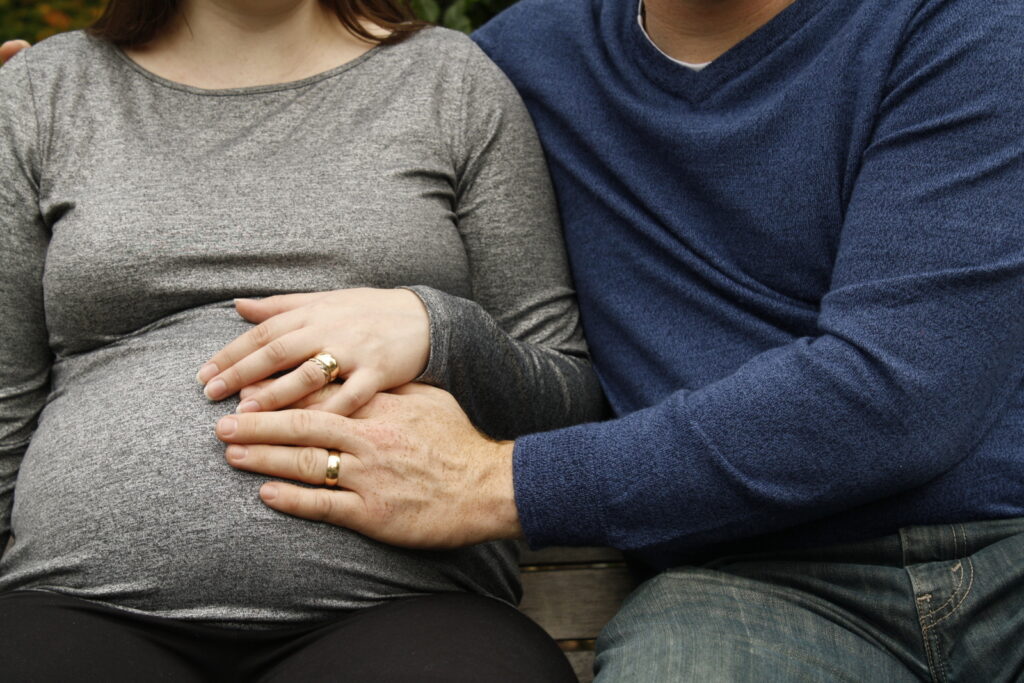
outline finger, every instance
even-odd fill
[[[231,444],[225,451],[225,458],[230,465],[238,469],[320,486],[325,486],[326,480],[328,457],[331,452],[324,448],[309,446],[301,447],[274,446],[261,444],[247,445]],[[350,489],[360,489],[364,480],[365,470],[358,458],[345,452],[334,452],[339,455],[338,485]]]
[[[209,399],[218,400],[234,394],[243,387],[266,378],[276,372],[298,366],[323,349],[317,333],[309,328],[304,328],[282,335],[238,360],[209,380],[204,392]],[[319,373],[319,380],[309,387],[306,393],[320,387],[325,383],[324,374],[322,369]],[[317,370],[317,365],[311,364],[311,368],[305,370],[310,378],[317,379],[312,370]]]
[[[21,40],[12,40],[3,43],[0,47],[0,63],[5,62],[12,58],[15,54],[26,48],[30,47],[30,45],[27,41]]]
[[[427,395],[436,394],[440,392],[445,393],[443,390],[433,386],[418,382],[411,382],[388,390],[390,393],[402,395]]]
[[[330,383],[323,386],[319,389],[299,399],[286,407],[290,409],[320,410],[324,401],[332,395],[335,391],[340,390],[341,384]]]
[[[379,375],[373,370],[357,370],[340,385],[340,390],[333,392],[317,409],[341,415],[348,416],[352,414],[372,399],[377,392],[383,389]]]
[[[369,442],[362,436],[365,429],[357,422],[348,418],[320,411],[300,410],[287,410],[275,412],[259,412],[227,415],[219,420],[216,426],[216,436],[225,443],[286,445],[331,447],[359,455],[370,451]]]
[[[264,410],[276,410],[286,407],[301,407],[294,404],[303,398],[324,388],[328,383],[328,379],[319,365],[308,361],[302,363],[293,371],[273,381],[267,386],[255,394],[248,397],[241,402],[236,411],[240,413]],[[240,374],[244,372],[244,364],[249,362],[248,359],[235,366]],[[344,373],[350,371],[347,366],[339,365],[339,370]]]
[[[324,292],[304,293],[271,296],[260,299],[235,299],[236,311],[245,319],[251,322],[260,323],[272,317],[306,305],[324,296]]]
[[[297,316],[290,316],[284,315],[273,318],[257,325],[233,340],[219,351],[202,366],[197,375],[197,380],[201,383],[208,385],[218,375],[252,353],[275,341],[280,337],[301,327],[303,321]]]
[[[270,507],[281,512],[310,520],[327,522],[339,526],[354,528],[361,527],[366,516],[364,504],[360,495],[352,491],[317,488],[307,488],[280,482],[269,482],[260,488],[260,498]]]
[[[251,396],[270,385],[275,380],[271,379],[262,380],[242,388],[239,392],[239,398],[243,400]]]
[[[324,402],[337,391],[341,390],[341,384],[329,383],[283,407],[289,409],[310,409],[319,410]],[[260,391],[272,385],[275,380],[270,379],[260,381],[239,390],[239,397],[243,401],[254,396]]]

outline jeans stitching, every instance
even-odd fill
[[[957,599],[958,594],[963,584],[965,572],[962,569],[962,563],[961,565],[960,580],[956,587],[953,590],[949,598],[940,606],[922,615],[923,618],[927,618],[941,611]],[[955,612],[956,606],[951,609]],[[970,590],[970,586],[968,586],[968,591]]]
[[[961,571],[960,580],[950,596],[943,604],[923,615],[926,618],[932,616],[945,608],[955,600],[960,589],[963,585],[964,575]],[[954,556],[959,557],[962,555],[958,552],[959,541],[955,526],[949,524],[953,539],[953,546]],[[961,526],[961,530],[965,537],[967,536]],[[966,543],[964,540],[964,548],[966,551]],[[956,607],[952,609],[955,611]]]
[[[939,634],[935,631],[935,627],[956,613],[970,594],[974,583],[974,572],[972,559],[968,557],[960,561],[967,563],[970,576],[967,587],[954,607],[945,615],[927,625],[922,621],[922,634],[930,669],[934,678],[941,682],[947,680],[946,663],[938,654],[937,642],[932,642],[938,640]]]
[[[936,670],[941,668],[937,660],[937,656],[932,644],[932,637],[929,631],[929,626],[926,625],[924,616],[919,614],[919,623],[921,627],[922,640],[925,651],[925,655],[929,670],[934,679]]]
[[[963,560],[967,562],[970,574],[970,578],[967,587],[957,603],[948,613],[939,619],[933,622],[926,628],[930,629],[947,619],[955,614],[965,601],[969,595],[972,589],[974,581],[974,572],[972,559],[968,557]],[[961,577],[961,584],[962,582],[962,575]]]

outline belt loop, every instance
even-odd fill
[[[905,568],[910,565],[909,558],[909,550],[910,540],[907,531],[907,527],[901,527],[898,532],[901,547],[902,567]]]

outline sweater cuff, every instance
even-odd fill
[[[448,360],[451,356],[452,332],[458,316],[457,306],[453,306],[452,297],[430,287],[422,286],[400,287],[410,291],[417,295],[427,310],[429,322],[429,355],[427,364],[423,372],[413,381],[443,388],[449,386],[448,379],[449,375]]]
[[[584,425],[517,438],[513,455],[513,471],[515,498],[522,530],[531,550],[553,545],[608,545],[602,502],[605,498],[600,490],[600,478],[591,471],[592,459],[591,437],[593,430]]]

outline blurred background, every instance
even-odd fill
[[[98,17],[105,4],[105,0],[50,0],[46,2],[35,0],[0,0],[0,42],[16,38],[22,38],[34,43],[60,32],[85,27]],[[421,19],[468,33],[481,25],[502,9],[512,4],[516,0],[411,0],[411,7]]]

